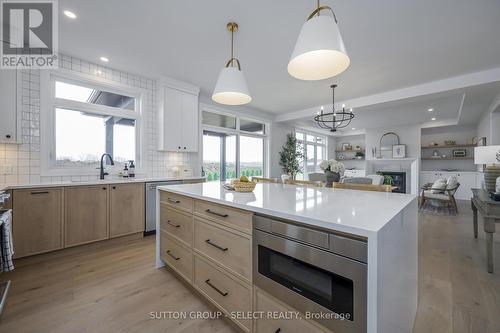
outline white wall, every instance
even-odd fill
[[[270,140],[269,161],[269,176],[275,178],[279,178],[283,172],[279,163],[279,153],[282,147],[286,141],[286,135],[294,131],[294,127],[283,123],[272,122],[271,125],[271,136]]]
[[[13,184],[33,184],[66,181],[82,181],[98,179],[98,172],[82,176],[71,176],[58,177],[42,176],[40,170],[40,137],[44,135],[40,128],[40,70],[21,70],[21,144],[0,144],[0,165],[12,166],[13,172],[8,175],[0,175],[0,185]],[[97,79],[103,78],[128,86],[140,88],[145,90],[142,112],[143,122],[141,147],[144,153],[144,167],[142,174],[150,177],[161,176],[171,176],[176,168],[182,165],[190,164],[194,154],[157,151],[156,90],[156,83],[154,79],[116,70],[89,62],[77,58],[64,55],[59,56],[59,67],[67,70],[94,76]],[[101,74],[97,74],[99,70]]]
[[[443,145],[445,140],[455,140],[459,144],[467,144],[470,139],[477,136],[477,126],[473,125],[469,125],[467,126],[450,126],[430,128],[423,128],[421,138],[422,146],[427,146],[433,142]],[[473,160],[455,160],[451,161],[431,160],[422,160],[422,170],[430,170],[428,171],[441,170],[447,168],[452,168],[461,171],[474,171],[478,168],[475,165]],[[439,149],[440,153],[448,156],[452,156],[452,149]],[[425,149],[422,154],[422,157],[430,157],[434,150],[432,149]],[[466,148],[468,156],[473,156],[473,148]]]
[[[491,115],[491,140],[489,144],[496,145],[500,145],[500,105]]]
[[[421,140],[421,132],[420,125],[411,125],[407,126],[399,126],[396,128],[388,128],[366,129],[366,158],[371,159],[375,158],[372,153],[372,148],[377,146],[377,152],[379,148],[380,139],[383,134],[389,132],[395,132],[400,138],[400,144],[406,144],[406,157],[411,158],[420,158],[421,154],[421,148],[420,144]]]
[[[341,136],[335,137],[336,141],[334,147],[330,147],[329,149],[332,153],[332,158],[336,158],[337,154],[336,155],[335,150],[342,150],[342,143],[349,143],[353,148],[357,145],[363,148],[367,147],[366,146],[366,138],[364,134],[359,134],[355,135],[351,135]],[[343,160],[337,159],[344,164],[346,168],[351,169],[353,168],[363,170],[366,168],[365,161],[363,160]],[[355,153],[345,153],[344,155],[348,158],[353,157]]]

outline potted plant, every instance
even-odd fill
[[[325,172],[326,180],[326,185],[328,186],[332,186],[334,181],[335,182],[339,182],[340,178],[343,174],[345,170],[344,164],[341,163],[333,159],[329,160],[325,160],[320,163],[320,168]]]
[[[284,173],[282,176],[283,183],[285,180],[290,178],[295,179],[297,173],[302,171],[301,165],[304,158],[303,150],[302,145],[296,138],[294,133],[288,133],[287,136],[287,140],[280,153],[279,152],[280,158],[279,165],[281,166]]]

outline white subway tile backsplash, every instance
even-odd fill
[[[21,143],[16,145],[12,144],[0,144],[0,165],[13,165],[13,174],[7,175],[0,175],[0,185],[21,183],[26,184],[31,183],[35,184],[67,181],[96,180],[98,175],[52,177],[40,175],[40,136],[44,134],[40,130],[40,70],[33,70],[23,69],[20,74],[21,82]],[[145,89],[146,93],[143,96],[142,124],[143,138],[142,147],[145,159],[143,175],[149,177],[160,176],[173,176],[172,167],[191,163],[189,154],[157,151],[156,102],[156,89],[157,85],[156,80],[113,69],[63,54],[58,57],[61,68],[84,73],[111,80],[115,82]],[[97,74],[98,69],[102,74]]]

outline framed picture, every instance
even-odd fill
[[[393,158],[405,158],[406,156],[406,145],[402,144],[397,144],[399,145],[394,145],[392,146]]]
[[[350,143],[342,143],[342,150],[344,151],[353,149],[352,148],[351,146]]]

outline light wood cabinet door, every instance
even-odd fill
[[[109,186],[105,185],[102,186],[86,186],[70,187],[65,189],[65,246],[72,246],[100,240],[107,239],[109,235],[108,224],[108,208]]]
[[[63,230],[62,207],[62,189],[58,188],[46,188],[41,189],[15,190],[13,196],[13,233],[15,256],[17,258],[59,249],[63,248]]]
[[[145,226],[144,221],[145,216],[144,209],[144,183],[139,183],[137,184],[124,184],[110,185],[110,237],[115,237],[144,231]]]

